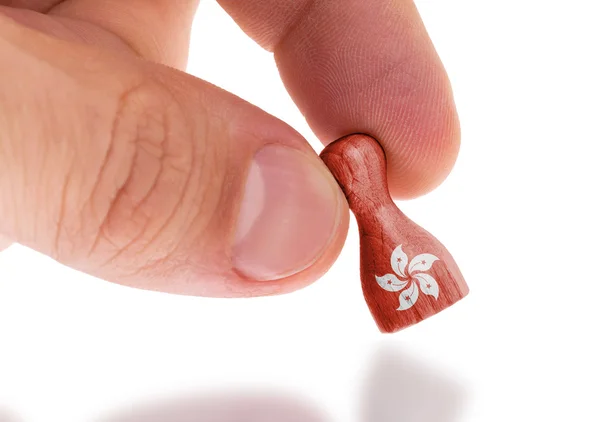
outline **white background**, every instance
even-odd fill
[[[116,286],[68,269],[17,245],[0,255],[0,421],[254,422],[269,421],[411,422],[600,420],[599,266],[600,104],[600,27],[594,1],[502,1],[420,0],[418,6],[452,80],[463,129],[462,150],[454,172],[440,188],[425,197],[400,204],[403,211],[442,240],[460,264],[472,292],[465,300],[431,319],[398,334],[385,336],[378,333],[362,297],[358,275],[358,241],[354,221],[344,251],[331,271],[313,286],[288,296],[247,300],[225,300],[169,296]],[[193,36],[189,71],[227,89],[289,123],[321,149],[280,83],[272,57],[249,40],[213,1],[205,0],[200,8]],[[160,411],[162,416],[154,420],[139,413]]]

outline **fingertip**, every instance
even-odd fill
[[[279,295],[291,293],[307,287],[318,281],[333,265],[342,251],[348,231],[349,225],[349,209],[346,207],[341,209],[340,218],[340,223],[335,229],[330,240],[327,245],[319,254],[315,261],[301,271],[276,280],[261,281],[248,277],[243,274],[238,274],[237,278],[226,283],[215,284],[215,289],[208,294],[204,291],[203,295],[222,297],[258,297]],[[222,286],[226,286],[224,291]]]
[[[293,292],[309,286],[320,279],[333,265],[339,256],[345,243],[349,227],[349,210],[347,205],[340,210],[340,221],[333,233],[330,241],[326,247],[321,253],[315,262],[304,270],[298,273],[277,281],[274,284],[275,288],[271,294],[285,294]]]
[[[450,101],[440,101],[423,108],[425,115],[413,125],[409,123],[395,128],[389,133],[382,134],[380,138],[388,159],[388,181],[391,195],[397,199],[412,199],[431,192],[445,180],[455,165],[460,148],[461,138],[460,124],[454,103],[450,97]],[[450,88],[448,86],[446,93],[451,96]]]
[[[413,198],[431,191],[447,177],[457,157],[460,141],[460,129],[449,80],[413,0],[388,0],[367,3],[363,0],[282,2],[274,0],[261,0],[250,2],[237,2],[233,0],[219,0],[221,4],[247,33],[264,47],[273,52],[284,84],[316,134],[325,145],[351,133],[367,133],[380,141],[387,155],[390,192],[396,198]]]
[[[306,10],[306,14],[280,41],[275,50],[275,56],[283,81],[313,130],[325,144],[352,133],[365,133],[374,137],[383,145],[387,158],[390,190],[395,198],[412,198],[431,191],[445,179],[455,162],[459,147],[460,130],[449,79],[412,1],[368,3],[358,0],[352,0],[343,6],[335,2],[319,2],[312,8]]]
[[[336,210],[336,222],[318,253],[308,264],[304,263],[295,271],[289,271],[282,276],[271,279],[264,279],[264,272],[253,273],[236,268],[235,258],[231,264],[231,268],[225,266],[221,272],[212,269],[207,273],[202,265],[193,265],[191,268],[187,265],[176,266],[166,282],[165,277],[161,277],[158,283],[152,282],[137,286],[146,289],[167,292],[176,294],[220,298],[240,298],[272,296],[286,294],[308,287],[320,279],[333,265],[341,252],[345,242],[349,227],[350,215],[347,202],[339,187],[340,206]],[[267,253],[280,254],[285,246],[273,244],[264,249]],[[251,262],[250,270],[256,271],[257,261]],[[259,270],[264,270],[264,262],[260,260]]]
[[[345,234],[343,226],[347,225],[348,217],[347,203],[337,183],[316,154],[277,144],[268,144],[255,154],[247,179],[237,223],[232,259],[234,271],[245,280],[256,283],[275,281],[283,285],[299,283],[311,283],[313,277],[332,257],[332,248],[339,253],[340,233]]]

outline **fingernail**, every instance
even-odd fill
[[[342,200],[339,189],[333,177],[318,159],[293,148],[280,145],[267,145],[257,152],[250,167],[237,225],[233,255],[233,264],[237,271],[252,279],[263,281],[280,279],[300,272],[314,263],[322,254],[332,240],[340,222]]]

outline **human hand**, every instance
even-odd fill
[[[198,0],[0,0],[0,233],[72,267],[105,279],[136,287],[177,293],[213,296],[249,296],[286,292],[305,286],[323,274],[338,256],[347,232],[348,206],[330,173],[304,139],[289,126],[231,94],[175,69],[185,68],[189,33]],[[455,161],[459,144],[459,126],[447,77],[411,0],[343,1],[223,0],[219,1],[246,33],[274,54],[285,85],[317,136],[326,144],[349,133],[362,132],[375,136],[384,146],[388,158],[390,190],[396,198],[410,198],[430,191],[446,177]]]

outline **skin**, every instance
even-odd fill
[[[37,250],[65,264],[104,279],[136,287],[183,294],[228,297],[267,295],[292,291],[314,282],[333,264],[343,246],[348,225],[348,209],[344,199],[321,254],[299,270],[275,279],[259,280],[235,270],[233,232],[243,200],[243,189],[253,155],[264,145],[275,142],[302,152],[316,166],[322,166],[317,155],[293,128],[227,92],[185,73],[190,27],[199,1],[195,0],[0,0],[0,234],[0,248],[15,241]],[[374,4],[360,0],[256,0],[252,1],[220,0],[222,6],[251,38],[273,53],[286,88],[324,145],[348,133],[363,132],[376,136],[386,151],[390,189],[395,198],[412,198],[429,192],[444,180],[454,164],[459,149],[459,125],[449,81],[413,3],[407,0],[383,0]]]

